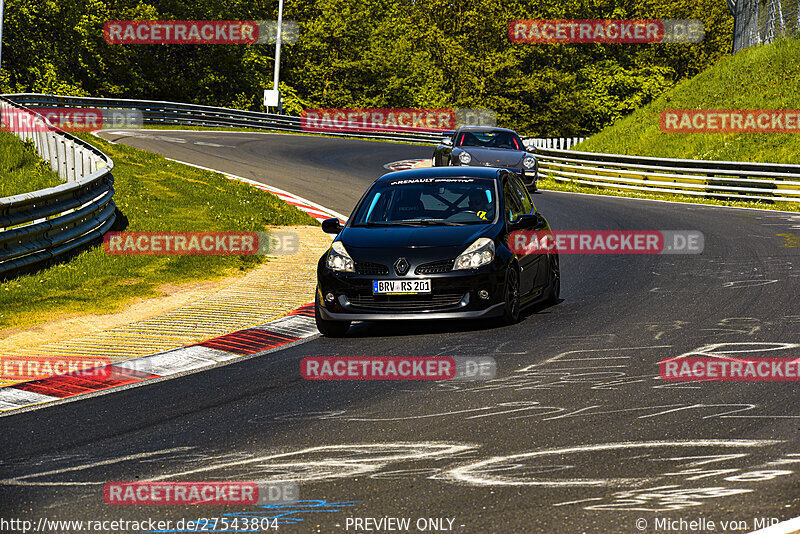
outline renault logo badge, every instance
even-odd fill
[[[406,258],[399,258],[394,264],[394,269],[398,275],[405,275],[408,271],[410,265]]]

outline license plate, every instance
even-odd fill
[[[373,281],[373,294],[400,295],[427,294],[431,293],[431,283],[430,279],[421,279],[419,280],[389,280]]]

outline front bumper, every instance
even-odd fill
[[[509,167],[507,166],[495,166],[473,161],[469,165],[464,165],[459,162],[453,164],[456,166],[491,167],[508,170],[519,175],[526,186],[533,186],[536,190],[539,175],[538,174],[538,165],[531,169]]]
[[[498,316],[502,315],[504,302],[505,268],[499,266],[496,261],[487,266],[467,271],[451,271],[443,273],[414,275],[413,266],[407,276],[383,275],[369,275],[331,271],[321,260],[318,269],[318,300],[321,318],[328,320],[351,321],[444,319],[472,319]],[[431,279],[431,291],[430,295],[372,295],[372,282],[376,280],[411,280],[415,279]],[[488,299],[479,298],[480,290],[485,290],[490,294]],[[333,292],[334,302],[326,302],[325,296]]]
[[[466,311],[428,312],[406,312],[402,313],[384,312],[376,312],[356,313],[352,312],[342,313],[332,313],[322,306],[319,313],[324,320],[344,321],[368,321],[391,320],[447,320],[488,318],[502,316],[504,301],[490,307],[484,310]]]

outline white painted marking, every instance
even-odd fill
[[[731,281],[723,283],[721,287],[737,288],[756,287],[763,286],[771,284],[778,282],[778,280],[749,280]]]
[[[757,405],[753,404],[693,404],[673,409],[661,411],[657,413],[638,417],[643,418],[656,417],[680,411],[694,409],[717,408],[724,408],[737,407],[737,409],[730,410],[725,412],[704,416],[703,419],[718,417],[731,417],[728,414],[751,410],[757,408]]]
[[[452,469],[432,478],[478,486],[530,486],[556,488],[583,487],[614,487],[647,484],[649,478],[616,478],[546,479],[524,474],[524,461],[534,458],[580,453],[595,453],[600,451],[676,447],[762,447],[783,442],[772,440],[689,440],[687,441],[663,441],[610,443],[551,449],[495,457]],[[523,475],[516,477],[508,474],[512,468],[523,470]]]
[[[338,445],[313,447],[287,453],[275,454],[211,465],[200,468],[159,476],[151,480],[162,480],[192,476],[202,473],[219,470],[242,469],[247,474],[252,476],[254,472],[258,475],[258,480],[269,481],[306,481],[345,477],[377,471],[389,463],[403,461],[412,461],[434,458],[445,458],[464,451],[475,449],[475,446],[432,442],[414,442],[412,443],[381,443]],[[305,461],[284,463],[275,460],[288,460],[306,457]]]
[[[732,488],[724,486],[693,488],[688,488],[677,485],[663,485],[661,486],[621,491],[613,494],[612,502],[587,506],[583,510],[624,511],[659,512],[682,510],[688,507],[702,506],[707,499],[727,497],[753,492],[753,489],[739,488]]]
[[[313,318],[300,315],[293,315],[279,319],[275,321],[254,327],[254,329],[266,330],[282,334],[303,338],[309,337],[319,333],[317,329]]]
[[[175,349],[143,357],[130,359],[114,365],[162,376],[167,376],[188,371],[212,366],[222,362],[240,358],[239,355],[201,346],[197,345]]]
[[[97,481],[85,481],[81,482],[77,481],[59,482],[48,481],[40,482],[32,482],[27,480],[33,478],[56,475],[120,463],[131,460],[141,461],[145,459],[157,456],[161,456],[191,450],[191,447],[177,447],[156,451],[151,451],[109,459],[71,467],[51,470],[17,477],[9,479],[0,480],[0,485],[37,486],[63,486],[100,485],[105,484],[105,480]]]
[[[539,371],[539,368],[543,366],[558,362],[565,356],[571,354],[581,354],[591,352],[605,352],[622,351],[645,350],[667,348],[671,348],[673,345],[657,345],[653,346],[641,346],[614,348],[588,349],[582,349],[566,351],[558,354],[542,362],[536,363],[520,369],[514,372],[520,373],[524,373],[532,371]]]
[[[0,388],[0,411],[11,410],[30,405],[57,400],[61,398],[27,391],[11,387]]]
[[[435,468],[416,468],[414,469],[403,469],[391,471],[387,471],[371,474],[368,478],[391,480],[422,476],[433,475],[439,470]]]
[[[233,146],[229,145],[225,145],[200,141],[196,141],[192,144],[203,146],[205,146],[219,148],[236,148]]]
[[[733,354],[747,354],[757,352],[761,352],[787,350],[800,347],[800,344],[780,342],[727,342],[723,343],[716,343],[703,346],[670,359],[675,360],[682,358],[693,357],[709,357],[723,359],[731,359]]]
[[[589,498],[571,501],[569,501],[553,504],[554,507],[569,505],[578,504],[586,502],[597,501],[602,500],[602,498],[596,497],[594,498]]]
[[[467,414],[475,414],[481,412],[491,411],[491,413],[481,413],[478,415],[472,415],[465,419],[471,419],[492,416],[526,410],[552,408],[540,406],[539,401],[520,401],[516,402],[500,403],[495,406],[488,406],[458,410],[439,412],[427,414],[395,417],[378,417],[374,418],[366,417],[338,417],[349,421],[370,422],[381,422],[398,421],[444,417]],[[513,408],[509,410],[495,411],[501,408]]]

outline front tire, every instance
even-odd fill
[[[350,326],[350,321],[332,321],[321,318],[319,296],[317,296],[315,300],[315,317],[316,327],[323,336],[332,338],[345,336]]]
[[[528,188],[533,192],[538,192],[538,173],[534,173],[533,177],[530,177],[530,181],[528,181],[528,176],[526,173],[525,178],[524,185]]]
[[[511,325],[517,323],[520,318],[520,303],[519,280],[519,273],[516,267],[512,265],[508,268],[505,287],[505,303],[503,309],[503,322],[507,325]]]
[[[559,258],[557,254],[553,254],[550,258],[550,283],[548,296],[545,302],[548,305],[553,305],[558,304],[560,295],[560,271]]]

